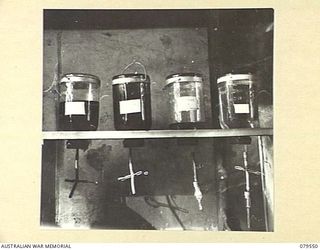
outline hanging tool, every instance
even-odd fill
[[[199,208],[199,210],[203,210],[203,208],[201,202],[203,195],[202,197],[202,193],[198,184],[197,175],[196,165],[195,160],[195,155],[193,151],[191,154],[192,155],[193,171],[194,176],[193,177],[194,194],[194,195],[198,202]]]
[[[129,169],[129,174],[124,176],[120,177],[117,178],[118,181],[124,181],[130,179],[131,188],[131,192],[133,195],[136,194],[135,185],[135,176],[139,176],[144,175],[146,176],[150,173],[147,171],[141,171],[134,172],[132,161],[132,150],[133,149],[129,148],[129,159],[128,163]]]
[[[129,165],[128,163],[129,167],[130,176],[131,188],[132,194],[133,194],[137,193],[135,191],[135,184],[134,180],[135,176],[133,169],[132,162],[132,150],[130,147],[129,152]]]
[[[248,168],[248,152],[247,145],[244,145],[243,158],[244,167],[238,166],[233,167],[237,170],[242,171],[244,171],[245,175],[245,187],[244,196],[246,204],[247,223],[247,227],[249,231],[251,228],[251,206],[250,187],[250,178],[249,174],[254,174],[258,175],[262,174],[258,171],[253,171]]]
[[[244,166],[245,175],[246,183],[244,194],[244,197],[246,202],[247,220],[247,225],[249,231],[251,228],[251,220],[250,216],[251,208],[250,187],[250,180],[248,166],[248,162],[247,157],[248,159],[247,145],[245,145],[244,148],[243,156]]]
[[[65,179],[65,182],[72,182],[74,183],[70,192],[69,197],[69,198],[73,198],[72,197],[76,188],[79,182],[80,183],[91,183],[97,185],[98,183],[97,181],[81,180],[79,177],[79,148],[77,148],[76,151],[74,165],[75,175],[75,179]]]
[[[245,145],[245,148],[243,153],[244,167],[238,166],[233,167],[237,170],[244,171],[245,173],[245,187],[244,196],[246,201],[247,219],[247,224],[249,231],[251,227],[250,211],[251,209],[250,187],[250,174],[260,175],[261,177],[262,182],[262,186],[264,202],[264,214],[266,226],[266,231],[268,231],[268,226],[267,219],[268,219],[266,211],[265,191],[264,176],[263,169],[264,171],[264,166],[261,166],[261,171],[254,171],[249,169],[248,166],[248,156],[247,145]],[[262,152],[258,152],[260,153],[260,162],[264,163],[263,158]],[[259,148],[260,150],[261,143],[259,140]]]

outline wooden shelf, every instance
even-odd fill
[[[259,128],[255,129],[245,128],[243,129],[210,129],[188,130],[160,130],[138,131],[50,131],[41,133],[44,140],[55,140],[78,139],[134,139],[143,138],[147,139],[160,138],[182,138],[195,137],[199,138],[214,137],[226,137],[259,136],[269,136],[273,135],[273,128]]]

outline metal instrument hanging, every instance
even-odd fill
[[[250,170],[248,166],[248,150],[247,145],[244,145],[243,158],[243,167],[239,166],[237,166],[233,167],[237,170],[242,171],[245,173],[245,186],[244,195],[246,211],[247,221],[247,226],[248,230],[251,230],[251,202],[250,191],[251,193],[250,184],[250,174],[261,175],[261,172],[257,171]]]
[[[202,204],[201,202],[203,197],[198,182],[197,173],[197,169],[195,159],[195,154],[193,151],[191,154],[192,158],[193,170],[193,179],[194,195],[198,202],[199,210],[203,210]]]
[[[129,148],[129,158],[128,160],[129,174],[121,177],[118,177],[117,180],[120,181],[130,180],[131,193],[134,195],[136,194],[135,181],[135,177],[138,176],[146,176],[150,173],[147,171],[141,171],[134,172],[134,170],[132,162],[132,150],[133,149]]]
[[[77,187],[78,183],[91,183],[97,185],[98,185],[98,182],[96,181],[92,181],[80,179],[79,170],[80,166],[79,165],[79,149],[77,148],[76,150],[74,163],[75,177],[74,179],[65,179],[65,182],[69,182],[74,183],[71,190],[69,194],[69,198],[72,198]]]

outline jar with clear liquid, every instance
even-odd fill
[[[251,128],[258,127],[258,107],[256,97],[256,80],[253,75],[249,74],[228,74],[224,76],[217,79],[218,88],[219,92],[219,119],[221,128]]]
[[[97,130],[99,118],[99,101],[100,81],[98,77],[89,74],[75,73],[70,73],[62,76],[59,85],[60,98],[59,103],[59,130],[68,131],[82,131]]]
[[[196,73],[178,73],[170,75],[166,78],[166,84],[164,88],[167,91],[169,100],[169,127],[175,129],[188,129],[202,127],[205,121],[204,109],[203,90],[203,80],[201,75]]]

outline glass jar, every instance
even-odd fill
[[[224,76],[217,79],[219,94],[219,116],[220,126],[223,128],[253,128],[258,126],[258,108],[256,100],[256,80],[253,75],[249,74],[228,74]]]
[[[123,74],[115,76],[112,79],[113,98],[114,118],[114,125],[116,130],[149,130],[151,127],[151,106],[150,83],[150,77],[145,74],[132,73],[128,74]]]
[[[201,75],[196,73],[176,73],[166,77],[166,84],[164,89],[167,91],[169,100],[169,127],[175,129],[186,128],[184,129],[202,127],[205,121],[204,109],[203,90],[203,80]]]
[[[97,130],[99,118],[99,98],[100,82],[99,78],[93,75],[88,74],[76,73],[70,73],[62,76],[59,85],[60,98],[59,103],[59,130],[63,130],[70,131],[68,130],[80,131]]]

